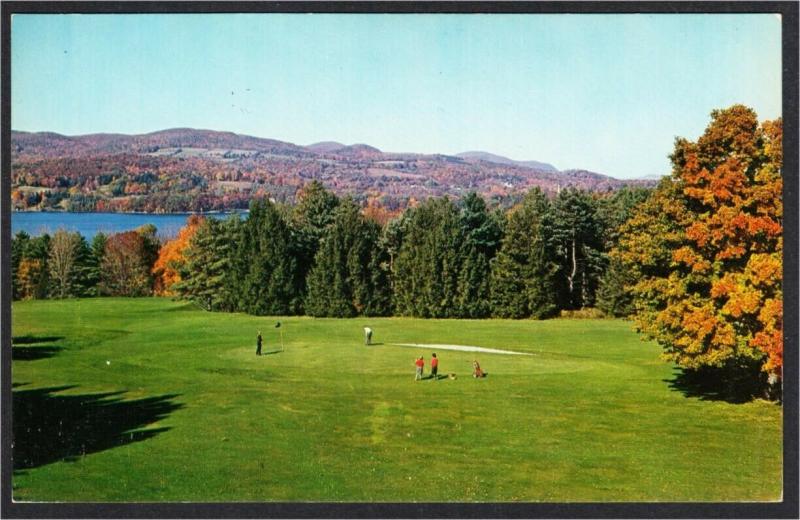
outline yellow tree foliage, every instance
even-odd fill
[[[664,347],[666,356],[686,368],[719,367],[744,359],[761,363],[763,370],[781,378],[783,344],[782,337],[782,181],[781,120],[758,124],[757,115],[747,107],[736,105],[727,109],[712,112],[712,121],[697,143],[678,138],[672,157],[673,173],[624,226],[620,245],[613,253],[640,277],[633,289],[637,302],[637,323],[640,329]]]
[[[31,299],[37,297],[38,288],[44,267],[42,261],[38,259],[27,258],[23,258],[20,262],[18,269],[17,280],[18,286],[16,289],[21,299]]]
[[[162,296],[174,296],[172,289],[173,285],[181,280],[178,267],[185,261],[184,254],[192,238],[204,221],[203,216],[191,215],[186,224],[179,232],[176,238],[165,243],[159,250],[159,255],[154,264],[152,270],[154,277],[154,293]]]

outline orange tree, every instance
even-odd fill
[[[152,272],[154,279],[154,291],[156,295],[174,296],[173,285],[180,281],[179,267],[185,262],[184,253],[188,247],[192,238],[195,234],[204,220],[203,216],[191,215],[188,219],[186,225],[179,232],[176,238],[167,242],[160,248],[158,257],[153,265]]]
[[[755,112],[741,104],[712,112],[712,121],[696,143],[678,138],[672,156],[673,175],[661,182],[653,197],[637,208],[633,216],[623,227],[621,241],[612,254],[635,274],[636,282],[631,288],[635,296],[637,326],[641,332],[661,344],[667,357],[687,369],[738,367],[756,364],[774,379],[782,374],[782,233],[781,120],[759,124]]]

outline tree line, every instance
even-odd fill
[[[99,233],[89,242],[81,235],[60,229],[51,236],[47,234],[32,237],[22,230],[12,238],[11,249],[12,299],[27,299],[85,297],[108,295],[119,296],[142,296],[152,294],[153,278],[151,267],[158,257],[161,246],[156,234],[155,226],[147,225],[133,231],[109,235]]]
[[[192,216],[176,238],[160,245],[153,225],[122,233],[96,236],[90,243],[78,234],[60,230],[52,236],[31,237],[21,232],[12,239],[12,266],[15,298],[165,294],[190,300],[209,310],[258,314],[302,314],[337,317],[398,315],[437,318],[548,318],[561,312],[604,305],[601,288],[617,228],[650,192],[642,188],[629,188],[601,196],[573,189],[564,190],[552,199],[536,188],[528,192],[520,204],[508,212],[489,208],[483,198],[473,192],[458,202],[445,198],[430,198],[382,225],[369,217],[351,198],[339,198],[316,181],[305,186],[295,206],[277,204],[266,199],[252,200],[247,218],[232,216],[225,220]]]
[[[364,216],[353,200],[338,198],[313,182],[302,192],[298,206],[290,208],[262,200],[252,202],[247,220],[207,221],[185,252],[186,262],[177,268],[181,281],[172,288],[177,295],[194,301],[209,310],[241,311],[256,314],[304,313],[309,315],[335,317],[400,315],[430,318],[551,317],[562,311],[594,306],[596,289],[605,270],[607,243],[602,233],[614,218],[622,222],[626,218],[615,213],[628,211],[648,194],[645,190],[624,190],[603,199],[578,190],[566,190],[550,201],[540,190],[532,190],[508,219],[500,210],[491,211],[481,197],[472,193],[457,204],[447,198],[430,198],[382,226]],[[520,235],[539,244],[539,251],[518,240]],[[506,237],[506,227],[516,235]],[[528,285],[520,291],[519,282]]]
[[[427,199],[381,225],[349,197],[339,198],[315,181],[304,186],[294,207],[262,198],[251,201],[248,218],[191,218],[175,239],[159,245],[153,225],[114,235],[98,235],[90,242],[64,231],[33,238],[19,233],[12,241],[13,298],[162,294],[192,301],[207,310],[268,315],[304,314],[317,317],[406,316],[429,318],[549,318],[565,313],[595,310],[610,316],[633,318],[641,334],[660,343],[667,358],[692,371],[707,368],[758,375],[775,383],[782,375],[782,161],[780,120],[760,124],[753,110],[740,105],[714,112],[707,130],[696,142],[677,138],[671,159],[674,171],[653,190],[629,188],[602,195],[567,188],[551,198],[535,187],[511,210],[491,209],[475,192],[455,202],[445,197]]]

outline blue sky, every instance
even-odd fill
[[[777,14],[640,15],[491,15],[174,14],[170,15],[14,15],[12,19],[12,127],[17,130],[58,132],[69,135],[103,132],[143,133],[177,126],[223,130],[305,144],[327,140],[368,143],[385,151],[439,153],[485,150],[520,160],[547,161],[560,168],[584,168],[622,178],[667,173],[674,136],[696,138],[707,124],[710,110],[741,102],[754,108],[762,120],[781,116],[781,31]]]

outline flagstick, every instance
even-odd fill
[[[281,348],[281,352],[283,352],[284,348],[283,339],[282,330],[283,330],[281,326],[280,330]]]

